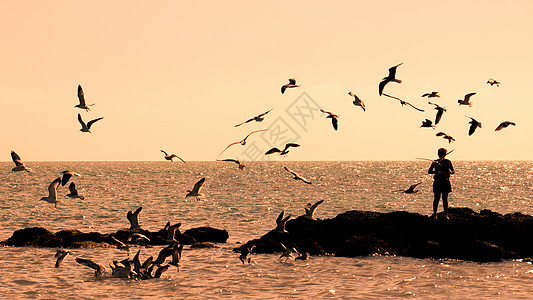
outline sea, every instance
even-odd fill
[[[402,299],[409,298],[432,299],[531,299],[533,295],[533,264],[519,260],[485,263],[444,259],[420,259],[397,256],[369,256],[345,258],[328,255],[310,257],[307,261],[279,260],[279,254],[253,254],[250,265],[241,263],[233,249],[246,241],[260,237],[275,227],[275,220],[281,211],[294,217],[304,214],[304,205],[321,200],[325,201],[315,212],[316,218],[331,218],[348,210],[364,210],[381,212],[404,211],[432,215],[432,177],[427,173],[430,161],[318,161],[248,162],[241,172],[234,163],[224,162],[25,162],[34,172],[11,172],[12,163],[0,162],[0,240],[7,240],[16,229],[38,226],[54,231],[76,229],[85,232],[111,233],[130,226],[126,217],[128,211],[143,207],[139,220],[141,227],[151,231],[161,230],[167,222],[182,223],[181,231],[205,225],[229,231],[229,240],[212,249],[183,249],[181,270],[172,267],[158,279],[142,280],[115,278],[95,279],[93,269],[75,263],[75,257],[87,258],[107,266],[108,261],[125,259],[128,255],[125,251],[113,248],[70,249],[71,253],[59,268],[54,268],[56,248],[16,247],[0,247],[0,299],[234,299],[307,299],[311,298],[368,299]],[[453,161],[456,173],[451,179],[453,190],[449,198],[451,207],[468,207],[474,210],[489,209],[503,214],[517,212],[533,215],[533,161]],[[68,192],[67,186],[58,188],[58,195],[62,200],[57,206],[38,199],[48,194],[47,187],[64,170],[72,170],[82,175],[72,178],[84,200],[63,198]],[[186,191],[204,176],[206,180],[202,190],[207,197],[203,200],[185,199]],[[133,253],[141,249],[141,260],[157,255],[163,246],[150,248],[133,248]],[[313,182],[309,185],[293,179],[284,165]],[[419,182],[419,192],[414,195],[397,192]]]

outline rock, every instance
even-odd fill
[[[45,229],[41,227],[32,227],[30,228],[26,228],[14,231],[13,235],[9,239],[5,241],[5,245],[12,246],[20,247],[25,246],[38,246],[42,243],[44,244],[51,245],[50,247],[61,247],[61,239],[57,237],[54,233]]]
[[[217,246],[212,243],[208,242],[197,242],[199,243],[195,243],[190,246],[191,249],[197,249],[214,248],[218,248]]]
[[[198,228],[194,228],[186,230],[182,235],[188,236],[193,238],[195,242],[199,243],[200,242],[210,242],[225,243],[229,237],[228,231],[213,228],[209,227],[200,227]],[[181,235],[178,239],[183,243],[187,244],[181,241]]]

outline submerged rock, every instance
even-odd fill
[[[342,213],[331,219],[316,220],[300,217],[288,221],[286,228],[288,232],[280,233],[273,230],[258,239],[254,239],[233,250],[237,251],[255,244],[254,253],[275,253],[283,251],[280,242],[287,246],[295,247],[300,253],[307,252],[312,255],[323,254],[332,254],[339,256],[351,257],[374,254],[407,256],[422,258],[446,258],[477,261],[482,262],[533,256],[533,241],[529,238],[533,232],[533,217],[519,213],[502,215],[486,209],[478,213],[468,208],[449,208],[449,220],[441,218],[436,220],[424,215],[402,211],[383,213],[364,211],[350,211]]]

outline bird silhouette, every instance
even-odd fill
[[[355,106],[359,106],[364,110],[362,111],[366,111],[364,102],[358,96],[351,92],[347,93],[354,98],[353,103]]]
[[[433,125],[431,120],[427,119],[426,118],[423,122],[422,120],[422,125],[419,127],[423,127],[435,129],[435,126]]]
[[[171,160],[169,161],[173,162],[173,158],[177,158],[183,162],[184,163],[186,163],[183,159],[178,156],[174,154],[169,155],[168,153],[163,150],[160,151],[163,152],[165,156],[163,157],[167,160]]]
[[[79,130],[83,132],[87,132],[91,133],[90,129],[93,124],[98,121],[104,118],[102,117],[89,121],[86,125],[82,118],[80,114],[78,114],[78,120],[81,125],[82,125],[82,129]]]
[[[320,109],[321,112],[328,114],[329,115],[325,118],[330,118],[332,119],[332,123],[334,130],[337,130],[338,126],[338,120],[339,116],[331,112]]]
[[[393,96],[383,93],[383,95],[394,99],[398,100],[402,106],[407,105],[408,105],[415,109],[416,110],[423,112],[425,111],[414,106],[408,102],[401,99],[397,97]]]
[[[77,94],[79,100],[79,104],[74,106],[81,109],[85,109],[86,111],[90,111],[90,110],[89,106],[93,106],[94,104],[87,105],[85,101],[83,89],[82,89],[81,85],[78,85]]]
[[[477,93],[473,92],[465,95],[463,100],[459,99],[458,101],[459,105],[463,105],[472,106],[472,103],[470,102],[470,98]]]
[[[234,126],[235,127],[241,126],[242,125],[246,123],[253,122],[251,121],[262,122],[264,120],[263,116],[270,112],[272,109],[268,110],[270,111],[265,112],[243,122]]]
[[[401,83],[402,81],[398,79],[396,79],[396,71],[397,67],[404,63],[401,63],[397,65],[390,68],[389,67],[389,72],[388,76],[383,78],[379,85],[379,95],[381,96],[383,92],[385,85],[391,82]]]
[[[504,128],[506,128],[510,125],[516,126],[517,125],[513,122],[509,121],[505,121],[501,123],[500,123],[496,129],[495,130],[495,131],[499,131]]]
[[[245,138],[240,141],[236,142],[234,142],[230,144],[220,153],[218,157],[223,153],[230,147],[237,144],[246,145],[246,141],[248,137],[255,133],[265,131],[269,129],[262,129],[264,130],[259,130],[253,131],[246,136]]]
[[[440,94],[439,96],[437,91],[433,91],[430,93],[426,93],[422,95],[422,97],[426,97],[430,98],[435,97],[440,97]]]
[[[439,123],[444,112],[446,112],[446,108],[442,107],[437,104],[430,102],[427,103],[435,106],[435,110],[437,110],[437,112],[435,120],[435,125],[437,125]]]
[[[296,85],[296,80],[294,78],[290,78],[292,79],[289,79],[289,83],[282,86],[281,89],[281,93],[284,94],[285,90],[288,88],[294,88],[302,86],[300,85]]]
[[[471,136],[475,131],[478,127],[481,128],[482,128],[482,124],[473,118],[466,116],[472,120],[468,123],[472,125],[470,125],[468,135]]]
[[[489,78],[489,81],[488,79],[487,84],[490,84],[492,86],[496,84],[498,88],[499,86],[502,83],[500,82],[499,82],[491,78]]]
[[[286,147],[282,150],[279,149],[275,147],[269,150],[264,154],[267,155],[275,153],[280,153],[280,155],[285,155],[289,152],[289,148],[292,147],[300,147],[300,145],[295,143],[288,143],[284,146]]]
[[[456,140],[451,136],[450,136],[443,132],[439,132],[435,135],[438,136],[443,136],[443,138],[448,140],[449,144],[450,143],[454,141]]]

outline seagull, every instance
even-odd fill
[[[196,197],[198,200],[206,198],[204,197],[206,196],[202,193],[199,193],[199,192],[205,181],[205,178],[202,178],[195,184],[192,190],[187,190],[188,194],[184,197],[186,198],[191,197]]]
[[[163,273],[169,269],[170,265],[166,265],[164,266],[159,266],[154,275],[153,278],[160,278],[162,274]]]
[[[284,146],[286,147],[282,150],[279,149],[275,147],[269,150],[264,154],[267,155],[279,152],[281,156],[282,155],[286,155],[289,151],[288,149],[291,147],[300,147],[300,145],[295,143],[288,143]]]
[[[313,184],[305,178],[301,176],[295,172],[286,167],[284,167],[285,170],[293,175],[295,180],[299,180],[304,181],[302,182],[309,184]]]
[[[284,211],[282,211],[279,215],[276,220],[276,224],[277,224],[275,231],[281,233],[285,233],[287,232],[285,228],[287,222],[290,218],[292,216],[288,215],[288,216],[284,218]]]
[[[492,87],[495,83],[496,84],[498,88],[499,86],[501,83],[502,82],[499,82],[491,78],[489,78],[489,81],[488,79],[487,84],[490,84]]]
[[[74,198],[78,198],[82,200],[84,200],[84,196],[79,195],[74,182],[71,182],[68,188],[69,188],[70,193],[65,196],[67,197]]]
[[[418,108],[409,103],[409,102],[402,100],[399,98],[383,93],[383,95],[397,100],[400,101],[400,102],[402,106],[407,105],[408,105],[415,109],[419,111],[424,112],[424,110]]]
[[[419,182],[419,183],[414,184],[409,187],[408,189],[404,190],[398,190],[395,192],[402,192],[408,194],[413,194],[418,192],[420,190],[415,190],[415,189],[418,185],[422,183],[423,182]]]
[[[321,200],[312,205],[310,204],[312,203],[308,203],[305,207],[305,211],[306,213],[305,217],[309,219],[315,220],[315,217],[314,219],[313,215],[318,206],[322,204],[324,201],[325,200]]]
[[[61,172],[62,176],[61,185],[63,186],[67,185],[66,184],[72,176],[81,176],[81,175],[72,171],[68,170],[67,171],[63,171]]]
[[[294,88],[302,86],[300,85],[296,85],[296,80],[294,78],[290,78],[292,79],[289,79],[289,83],[282,86],[281,89],[281,93],[284,94],[285,90],[288,88]]]
[[[48,188],[49,195],[47,197],[43,197],[39,200],[42,200],[50,203],[54,203],[54,204],[57,209],[57,204],[59,201],[57,198],[57,188],[59,185],[61,181],[61,178],[59,177],[57,178],[51,182]]]
[[[12,150],[11,151],[11,155],[12,159],[16,166],[11,170],[15,172],[18,171],[24,171],[31,172],[32,170],[32,169],[25,166],[24,167],[24,163],[21,160],[20,156]]]
[[[430,93],[426,93],[422,95],[422,97],[426,97],[430,98],[435,97],[440,97],[440,94],[439,96],[437,91],[433,91]]]
[[[124,243],[113,236],[111,234],[111,239],[118,244],[117,247],[117,249],[126,250],[128,253],[129,255],[130,251],[130,247],[128,246]]]
[[[237,164],[239,169],[242,170],[244,169],[245,165],[240,162],[239,160],[235,159],[228,159],[218,160],[217,158],[217,161],[224,161],[233,162]]]
[[[303,252],[302,254],[298,254],[300,255],[294,259],[296,260],[300,260],[304,261],[308,259],[309,255],[309,253],[307,252]]]
[[[163,264],[167,257],[171,256],[173,254],[175,246],[176,248],[177,246],[178,242],[174,242],[165,247],[161,250],[160,251],[157,258],[156,259],[153,264],[155,265],[159,265]]]
[[[270,111],[265,112],[254,117],[248,120],[234,126],[235,127],[237,127],[249,122],[255,121],[258,122],[262,122],[264,120],[263,116],[270,112],[272,109],[268,110]]]
[[[163,150],[160,151],[163,152],[165,156],[164,158],[167,160],[171,160],[169,161],[173,162],[173,158],[177,158],[183,162],[184,163],[186,162],[178,156],[174,154],[169,155]]]
[[[282,259],[283,257],[287,258],[284,260],[286,261],[289,259],[294,259],[294,256],[293,258],[292,253],[295,253],[299,255],[301,254],[293,247],[290,247],[288,248],[280,242],[281,246],[283,247],[284,251],[280,257],[279,259]]]
[[[505,121],[503,122],[499,125],[498,126],[495,130],[495,131],[499,131],[504,128],[508,127],[510,125],[516,126],[517,125],[513,122],[509,121]]]
[[[70,252],[67,250],[57,250],[55,256],[53,257],[57,258],[55,265],[56,268],[60,267],[60,266],[64,259]]]
[[[442,107],[437,104],[430,102],[427,103],[435,106],[435,110],[437,110],[437,112],[435,120],[435,125],[437,125],[440,121],[444,111],[445,112],[446,112],[446,108]]]
[[[459,105],[468,105],[469,107],[473,105],[471,104],[473,103],[469,102],[471,97],[477,93],[474,92],[472,93],[470,93],[465,95],[463,100],[459,99],[458,101]]]
[[[329,115],[325,118],[331,118],[332,122],[332,123],[334,130],[337,130],[338,126],[338,121],[339,115],[337,115],[331,112],[320,109],[321,112],[328,114]]]
[[[91,133],[90,128],[92,125],[94,123],[104,118],[102,117],[89,121],[86,126],[85,122],[82,119],[81,115],[78,112],[78,120],[82,126],[82,129],[79,130],[83,132],[87,132]]]
[[[163,229],[166,233],[166,237],[163,238],[164,241],[168,242],[172,242],[176,241],[175,237],[177,231],[180,235],[179,227],[181,226],[181,223],[176,223],[178,224],[171,225],[170,222],[167,222],[167,223]]]
[[[435,127],[436,126],[432,125],[432,121],[428,119],[424,119],[426,120],[422,121],[422,125],[419,127],[426,127],[435,129]]]
[[[246,261],[249,263],[251,263],[251,258],[249,257],[252,253],[253,248],[255,248],[255,244],[251,246],[242,248],[240,254],[239,258],[244,265]]]
[[[90,110],[89,106],[93,106],[94,104],[87,105],[84,98],[84,93],[82,88],[81,85],[78,85],[78,89],[77,93],[79,101],[79,104],[75,106],[81,109],[85,109],[86,111],[90,111]]]
[[[150,242],[150,239],[145,235],[138,233],[134,233],[129,236],[127,241],[130,242],[137,243],[140,241],[146,242]]]
[[[142,211],[142,207],[140,207],[136,209],[135,211],[136,212],[128,211],[127,216],[127,218],[130,223],[130,230],[138,228],[140,228],[138,217],[141,211]]]
[[[379,85],[379,94],[381,97],[384,88],[386,84],[392,81],[392,82],[401,83],[402,81],[398,79],[395,78],[396,72],[397,67],[404,63],[401,63],[397,65],[390,68],[389,69],[389,74],[388,76],[383,78]]]
[[[364,111],[366,111],[364,102],[363,102],[358,96],[351,92],[347,93],[354,98],[353,104],[356,106],[360,106],[363,110]]]
[[[246,146],[246,141],[249,136],[255,133],[265,131],[269,129],[263,129],[261,130],[253,131],[246,136],[243,140],[229,144],[219,155],[218,157],[231,146],[233,145],[240,144],[244,146],[245,144]]]
[[[91,260],[82,258],[76,258],[76,262],[80,264],[84,265],[95,270],[95,277],[100,277],[104,276],[107,272],[107,270],[103,265],[96,263]]]
[[[178,270],[179,273],[179,264],[181,260],[182,255],[182,251],[184,246],[183,244],[175,244],[173,248],[172,249],[172,260],[169,264],[175,266]]]
[[[482,124],[473,118],[466,116],[472,120],[468,123],[471,124],[469,128],[469,136],[470,136],[474,133],[478,126],[480,129],[482,126]]]
[[[456,140],[451,136],[448,135],[443,132],[439,132],[435,135],[438,136],[443,136],[443,138],[448,140],[449,144],[450,143],[454,141]]]

